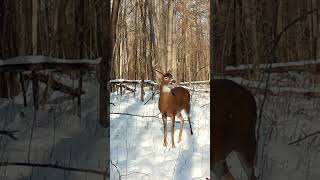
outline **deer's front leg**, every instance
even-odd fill
[[[172,144],[172,148],[175,148],[174,139],[174,129],[175,121],[175,117],[173,114],[171,117],[171,123],[172,121],[171,126],[171,134]]]
[[[163,122],[164,126],[164,141],[163,145],[166,146],[167,146],[167,117],[164,115],[162,115]]]

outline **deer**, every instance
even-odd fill
[[[185,88],[181,87],[176,87],[173,85],[177,82],[173,78],[173,77],[169,72],[165,73],[155,70],[162,75],[161,79],[160,88],[160,97],[158,103],[158,107],[162,116],[164,127],[164,138],[163,145],[167,147],[167,117],[170,117],[171,121],[171,132],[172,148],[175,148],[174,137],[174,131],[175,117],[180,118],[180,129],[178,142],[182,141],[182,133],[184,125],[184,120],[181,114],[184,110],[188,117],[189,126],[191,135],[193,135],[192,127],[190,119],[190,95],[189,91]]]
[[[227,166],[226,158],[231,152],[235,152],[249,180],[256,180],[254,173],[254,168],[256,161],[256,148],[255,128],[257,115],[256,110],[257,112],[256,102],[254,96],[245,88],[232,80],[222,79],[213,79],[211,85],[213,89],[212,95],[213,114],[211,114],[211,137],[210,148],[211,176],[221,180],[236,180],[231,174]]]

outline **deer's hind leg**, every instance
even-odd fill
[[[181,142],[182,138],[182,133],[184,126],[184,120],[180,112],[178,116],[179,118],[180,116],[180,129],[178,142]]]
[[[188,118],[189,126],[191,135],[193,135],[192,127],[191,122],[190,118],[191,120],[190,116],[191,118],[190,111],[190,104],[185,110],[187,114]]]
[[[171,136],[172,144],[172,148],[175,148],[174,137],[174,131],[175,119],[175,115],[172,115],[171,118],[171,123],[172,121],[171,126]]]

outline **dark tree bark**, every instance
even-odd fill
[[[122,0],[113,0],[112,7],[112,13],[111,18],[112,18],[111,22],[112,20],[112,45],[114,46],[116,41],[117,33],[117,29],[118,13],[119,9],[121,1]]]

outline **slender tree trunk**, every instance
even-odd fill
[[[166,19],[165,12],[164,1],[161,0],[159,5],[160,7],[159,12],[160,16],[159,17],[159,28],[158,26],[159,32],[159,57],[160,57],[159,59],[162,73],[167,71],[167,63],[166,48],[165,44],[166,34]]]
[[[38,0],[32,0],[32,44],[33,54],[35,55],[37,54],[38,44]]]
[[[169,0],[168,3],[168,8],[167,25],[167,61],[169,65],[170,63],[170,69],[174,78],[178,77],[177,76],[176,73],[176,69],[172,69],[175,68],[176,68],[174,64],[175,64],[175,58],[173,55],[173,30],[174,12],[174,0]]]

